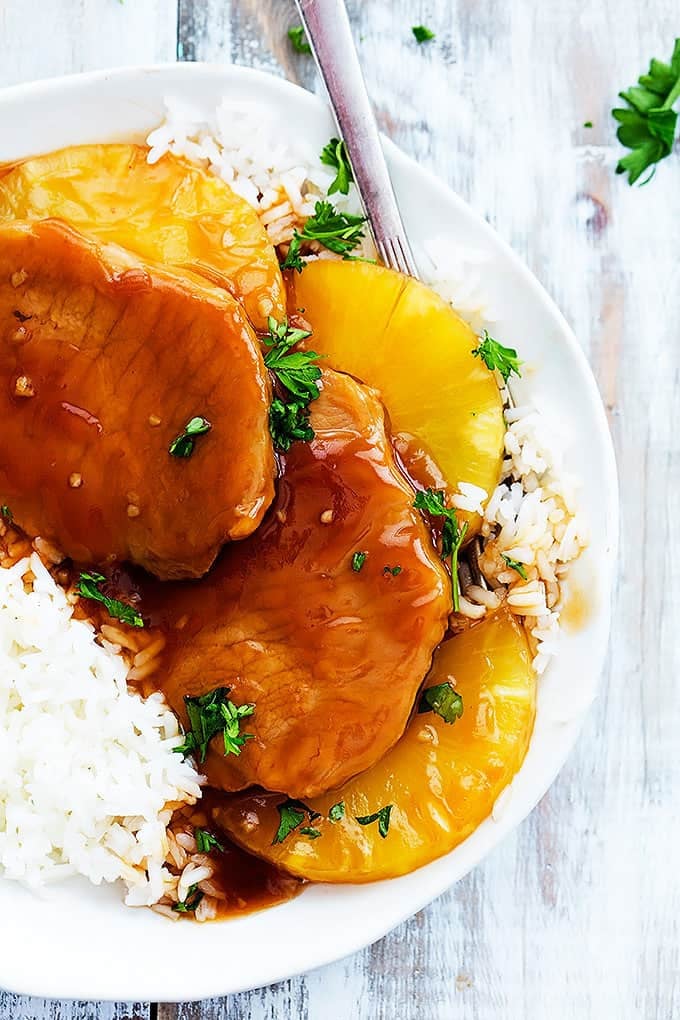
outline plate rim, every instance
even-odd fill
[[[361,937],[337,938],[334,949],[319,948],[294,967],[267,963],[258,982],[230,980],[227,974],[205,981],[188,990],[181,990],[172,982],[172,995],[158,995],[159,978],[130,984],[117,992],[118,980],[81,974],[82,982],[74,989],[73,979],[62,975],[38,976],[29,982],[0,973],[3,987],[18,994],[70,999],[181,1001],[236,993],[294,977],[341,959],[377,941],[436,898],[489,855],[491,846],[478,857],[477,861],[443,882],[427,885],[408,901],[408,906],[390,917],[387,923],[367,923]],[[601,560],[606,567],[600,613],[610,636],[619,538],[619,491],[614,445],[599,390],[588,361],[564,315],[543,286],[505,239],[477,212],[432,171],[416,162],[387,137],[382,136],[389,164],[414,170],[426,180],[429,189],[454,205],[458,213],[468,218],[520,273],[524,284],[558,326],[560,339],[575,360],[595,416],[606,459],[606,478],[603,485],[608,501],[602,512],[607,521],[608,541]],[[328,109],[325,99],[273,73],[234,64],[167,62],[150,64],[131,65],[40,79],[0,89],[0,108],[10,107],[24,99],[61,92],[67,102],[70,89],[77,95],[81,89],[109,79],[170,74],[179,77],[213,77],[226,92],[230,82],[242,78],[275,87],[316,109]],[[520,824],[547,792],[564,765],[580,733],[588,709],[584,709],[570,723],[570,737],[550,771],[542,774],[531,806],[510,826],[499,825],[494,847]],[[597,668],[593,670],[593,689],[598,690],[607,656],[609,637],[598,652]],[[219,925],[240,924],[240,919]],[[457,847],[441,860],[456,853]],[[273,910],[285,909],[285,904]]]

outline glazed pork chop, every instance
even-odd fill
[[[225,540],[244,538],[257,527],[274,495],[274,457],[268,430],[270,385],[258,342],[237,302],[228,294],[199,280],[152,268],[116,246],[98,246],[55,220],[29,224],[20,222],[0,228],[0,417],[3,433],[0,449],[0,499],[24,530],[47,539],[73,560],[95,564],[127,559],[163,578],[198,577],[208,569]]]
[[[144,606],[164,627],[168,642],[160,670],[165,695],[188,729],[189,722],[185,701],[228,686],[233,705],[254,704],[254,714],[242,720],[241,731],[253,734],[237,754],[225,755],[222,735],[212,738],[204,768],[210,784],[231,792],[254,784],[297,797],[309,797],[334,788],[379,760],[404,731],[418,690],[446,628],[451,605],[450,582],[419,513],[413,508],[414,491],[396,466],[387,434],[383,408],[374,392],[345,375],[326,370],[319,399],[312,404],[313,442],[293,444],[287,456],[275,501],[261,528],[248,540],[227,547],[211,574],[199,582],[151,586],[142,596]]]

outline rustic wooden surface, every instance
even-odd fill
[[[634,191],[612,173],[616,144],[609,110],[619,89],[632,83],[652,55],[667,58],[680,28],[677,0],[606,0],[585,4],[579,0],[352,0],[350,14],[381,127],[403,148],[446,179],[507,238],[557,299],[590,357],[609,411],[623,481],[622,567],[611,652],[602,694],[563,773],[527,823],[466,880],[378,944],[336,965],[268,989],[192,1005],[57,1003],[0,994],[0,1020],[147,1020],[266,1020],[455,1020],[677,1020],[680,1016],[680,884],[678,873],[680,766],[680,658],[676,633],[680,607],[680,560],[675,532],[680,513],[679,267],[680,153],[668,161],[648,187]],[[292,0],[178,0],[89,0],[0,0],[0,84],[103,66],[175,58],[235,61],[280,73],[313,89],[316,80],[310,58],[291,53],[284,31],[295,19]],[[409,35],[414,23],[428,24],[437,32],[436,42],[419,48]],[[11,918],[3,918],[1,939],[11,936]]]

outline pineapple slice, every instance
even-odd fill
[[[461,481],[483,487],[489,497],[498,483],[502,457],[504,430],[501,398],[493,375],[472,352],[478,342],[472,329],[438,295],[423,284],[386,268],[366,263],[317,260],[290,281],[289,311],[300,310],[314,331],[307,345],[327,357],[329,366],[345,371],[378,389],[390,416],[395,443],[407,471],[419,484],[447,488],[451,496]]]
[[[437,652],[424,689],[452,680],[463,699],[463,715],[452,724],[431,711],[414,715],[401,741],[377,764],[345,785],[339,790],[308,801],[292,820],[305,816],[281,842],[275,842],[281,816],[278,807],[286,800],[279,793],[251,792],[226,798],[215,812],[215,821],[246,849],[305,879],[324,882],[366,882],[406,874],[446,853],[465,839],[491,812],[494,802],[520,768],[529,744],[535,716],[536,682],[525,632],[508,610],[501,610],[491,618],[442,644]],[[357,822],[382,811],[382,817],[363,825]],[[386,836],[385,832],[385,816],[389,814]]]
[[[57,218],[65,221],[83,233],[106,242],[114,242],[151,262],[171,268],[190,269],[231,292],[243,305],[255,328],[265,328],[268,314],[280,319],[285,315],[284,289],[276,254],[255,211],[220,179],[169,154],[152,166],[147,163],[145,147],[125,144],[104,144],[73,147],[22,162],[0,175],[0,220]]]

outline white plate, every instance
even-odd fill
[[[230,993],[266,984],[332,962],[373,942],[429,902],[472,868],[524,818],[549,787],[575,741],[585,711],[595,695],[607,645],[618,522],[616,467],[607,423],[594,379],[572,332],[543,289],[505,243],[464,202],[395,147],[386,142],[388,160],[408,231],[414,243],[444,233],[487,256],[489,303],[498,316],[497,335],[534,366],[521,385],[520,398],[537,399],[569,439],[567,466],[583,480],[581,503],[591,528],[591,544],[574,571],[576,585],[587,594],[590,611],[586,626],[563,637],[560,652],[541,683],[536,724],[530,749],[500,821],[487,820],[454,852],[406,877],[367,886],[313,886],[292,902],[236,920],[208,925],[171,923],[150,911],[124,909],[118,889],[96,889],[80,882],[57,887],[39,898],[12,883],[0,880],[0,915],[4,918],[0,957],[0,987],[50,997],[177,1001]],[[164,95],[181,96],[211,112],[223,95],[266,103],[291,135],[302,134],[319,151],[334,129],[330,114],[321,100],[289,83],[250,69],[188,64],[81,75],[12,88],[0,93],[0,163],[84,142],[142,139],[161,120]]]

